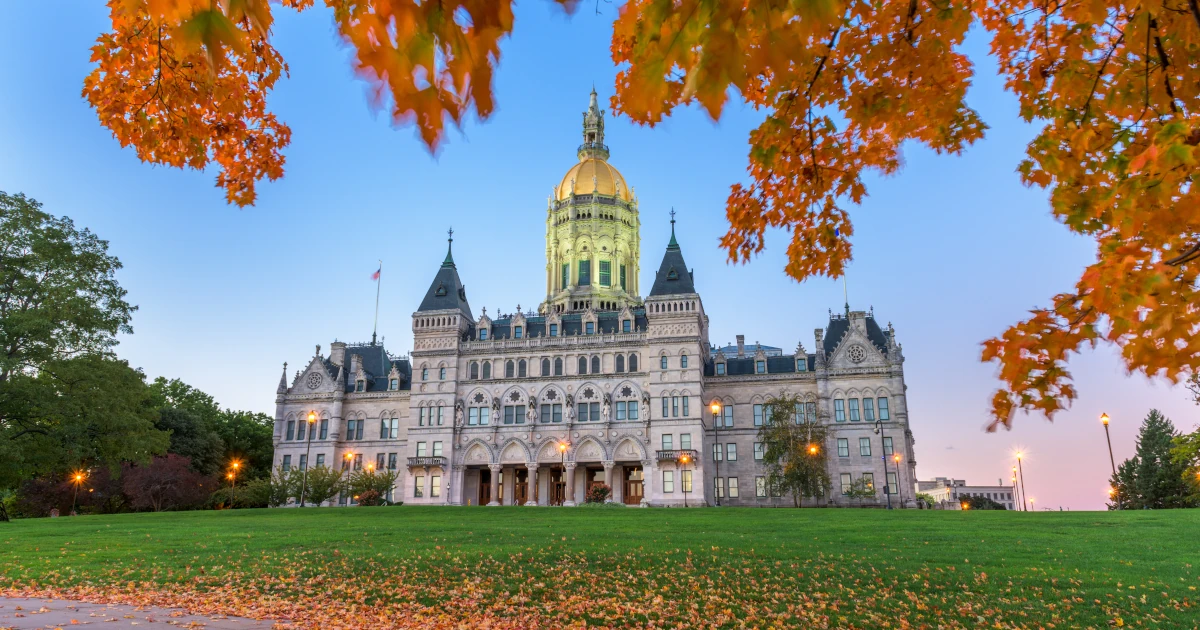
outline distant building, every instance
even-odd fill
[[[935,501],[935,508],[942,509],[956,510],[961,509],[962,502],[968,498],[978,496],[982,496],[1002,505],[1009,510],[1020,509],[1015,500],[1013,487],[1009,485],[981,486],[971,486],[964,480],[941,477],[937,477],[932,480],[917,481],[918,491],[930,495]]]
[[[764,356],[769,357],[776,357],[783,356],[783,352],[781,348],[766,345],[758,343],[747,345],[744,342],[744,335],[738,335],[736,345],[728,345],[718,348],[713,346],[710,350],[713,355],[720,352],[727,356],[735,356],[738,358],[753,357],[761,351]]]

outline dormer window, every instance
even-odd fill
[[[764,360],[757,360],[755,363],[756,374],[766,374],[766,365]]]
[[[513,333],[515,339],[520,339],[523,335],[523,326],[514,326]]]
[[[678,274],[675,268],[673,266],[669,268],[666,279],[670,281],[678,280]]]
[[[389,380],[389,390],[394,391],[398,390],[399,386],[399,380],[394,378]]]
[[[720,362],[715,364],[715,371],[716,375],[721,376],[726,375],[726,363]]]
[[[796,372],[807,372],[807,357],[801,357],[797,358],[796,365]]]
[[[447,295],[447,290],[444,284],[439,284],[435,292],[435,296],[439,297],[443,297]]]
[[[480,329],[478,332],[478,336],[479,340],[487,340],[488,338],[488,333],[487,329]]]
[[[558,324],[553,324],[553,323],[549,325],[549,337],[558,337]]]
[[[361,379],[356,380],[355,389],[356,392],[361,392],[365,391],[365,380]]]
[[[586,322],[585,327],[585,334],[590,335],[595,334],[595,322]]]
[[[628,319],[622,320],[622,331],[625,333],[630,333],[632,329],[632,321]]]

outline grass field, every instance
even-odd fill
[[[1057,512],[1036,513],[786,509],[677,509],[447,508],[393,507],[169,513],[26,520],[0,525],[0,594],[48,594],[141,603],[186,605],[196,611],[285,618],[302,627],[526,628],[597,627],[1037,628],[1114,627],[1197,628],[1200,619],[1200,510],[1115,513]]]

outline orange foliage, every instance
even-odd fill
[[[123,147],[133,145],[142,161],[201,170],[214,160],[221,168],[216,184],[226,190],[227,201],[243,206],[254,203],[256,183],[264,177],[273,180],[283,176],[283,149],[290,142],[290,129],[266,110],[266,95],[288,67],[269,41],[273,7],[265,0],[109,0],[112,31],[99,37],[91,58],[98,65],[85,81],[84,95]],[[370,84],[374,105],[382,107],[390,103],[392,119],[398,124],[416,123],[427,146],[434,150],[443,137],[446,119],[458,126],[472,108],[482,120],[492,113],[492,73],[500,58],[499,41],[513,30],[512,1],[472,0],[421,2],[414,0],[326,0],[342,37],[356,51],[355,71]],[[314,0],[282,0],[282,6],[300,11],[311,7]],[[574,8],[575,0],[557,0],[567,10]]]
[[[1194,186],[1200,131],[1200,0],[1037,3],[1011,0],[874,2],[828,0],[776,3],[723,0],[628,0],[616,21],[611,52],[620,69],[612,108],[638,122],[652,125],[680,104],[696,101],[715,119],[733,90],[769,115],[751,135],[748,184],[733,184],[726,209],[731,228],[722,240],[731,260],[745,262],[762,249],[767,226],[790,230],[788,274],[800,281],[814,275],[840,276],[851,255],[849,206],[866,196],[864,173],[891,174],[901,169],[901,143],[912,140],[939,152],[957,153],[983,136],[986,126],[964,100],[974,69],[960,48],[969,27],[979,24],[992,35],[992,49],[1026,120],[1046,123],[1019,169],[1024,182],[1049,189],[1053,213],[1071,230],[1097,240],[1097,258],[1072,290],[983,346],[983,360],[997,361],[1006,388],[994,394],[992,427],[1009,426],[1015,410],[1037,410],[1051,416],[1076,397],[1066,365],[1070,354],[1102,340],[1119,345],[1128,369],[1175,380],[1200,371],[1200,316],[1196,283],[1200,256],[1200,203]],[[109,0],[113,30],[101,36],[92,54],[98,68],[86,79],[84,93],[116,138],[149,162],[201,169],[215,160],[230,203],[253,204],[256,181],[281,177],[290,130],[265,109],[265,96],[287,67],[270,43],[271,6],[264,0]],[[446,120],[458,126],[472,110],[485,120],[493,109],[491,76],[500,59],[499,43],[513,28],[512,0],[326,0],[341,35],[356,52],[356,70],[372,87],[375,106],[389,106],[396,124],[415,123],[432,151],[444,136]],[[314,0],[281,0],[284,7],[306,10]],[[556,0],[570,11],[576,0]]]
[[[839,276],[851,254],[849,243],[834,233],[853,234],[843,203],[858,204],[866,193],[861,177],[867,170],[888,175],[900,169],[900,144],[911,139],[938,151],[958,152],[982,136],[985,126],[963,100],[973,68],[958,50],[969,26],[979,23],[990,32],[1009,89],[1019,97],[1024,119],[1046,123],[1019,169],[1024,182],[1049,189],[1053,212],[1070,230],[1097,239],[1097,258],[1071,292],[1056,296],[1052,305],[984,344],[983,359],[997,361],[1006,388],[995,393],[991,428],[1010,425],[1015,410],[1037,410],[1051,416],[1076,397],[1066,365],[1069,353],[1102,340],[1118,344],[1128,369],[1176,380],[1200,369],[1200,317],[1196,282],[1200,256],[1200,204],[1194,184],[1200,136],[1200,10],[1197,0],[1161,2],[886,2],[745,3],[692,0],[630,0],[617,21],[611,53],[621,65],[613,107],[640,122],[653,124],[677,105],[695,100],[716,118],[732,86],[750,104],[768,110],[767,120],[751,134],[750,183],[733,185],[727,208],[731,228],[722,241],[733,261],[746,261],[762,248],[767,226],[791,230],[787,273],[800,281],[814,275]]]

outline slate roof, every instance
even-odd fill
[[[652,287],[649,296],[688,294],[695,293],[694,279],[691,271],[689,271],[682,255],[680,247],[676,240],[674,232],[674,220],[672,220],[672,234]]]
[[[436,274],[417,312],[455,309],[460,310],[469,320],[474,320],[471,309],[467,300],[464,287],[457,272],[449,245],[446,258]]]
[[[833,315],[825,332],[823,343],[826,355],[831,355],[850,328],[850,321],[842,315]],[[865,317],[867,335],[872,344],[881,352],[886,354],[887,348],[887,338],[873,316],[869,315]]]
[[[597,334],[608,334],[621,332],[621,319],[619,311],[597,311]],[[561,335],[566,336],[583,335],[585,328],[581,313],[569,313],[561,315]],[[497,340],[512,339],[512,318],[506,317],[492,321],[490,339]],[[546,337],[546,316],[529,316],[526,321],[523,337]],[[633,328],[645,331],[648,326],[644,308],[630,309],[633,316]],[[469,332],[471,339],[475,338],[474,329]]]
[[[354,375],[350,372],[353,362],[352,355],[360,355],[363,369],[366,374],[366,382],[365,391],[386,391],[388,387],[388,377],[394,364],[403,376],[399,390],[409,390],[411,386],[412,367],[408,359],[391,359],[381,344],[371,345],[346,346],[343,373],[345,392],[354,392]],[[331,374],[336,376],[338,367],[326,361]]]
[[[792,355],[772,356],[766,357],[767,374],[796,373],[796,355]],[[739,359],[735,357],[726,359],[726,376],[733,376],[752,375],[756,374],[755,367],[755,358],[751,357]],[[715,376],[715,358],[706,362],[705,369],[705,376],[710,377]],[[807,371],[815,371],[815,355],[808,355],[803,357],[807,364]]]

